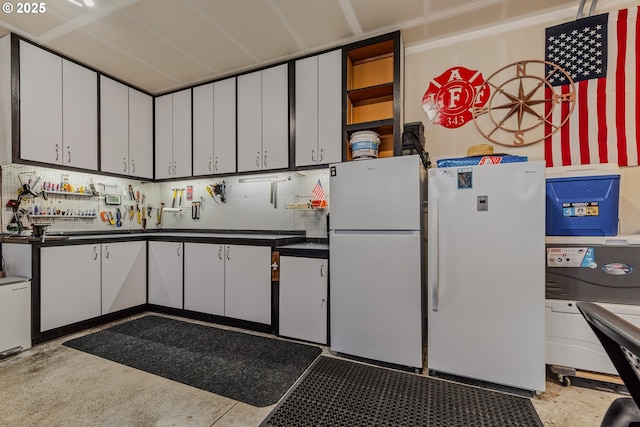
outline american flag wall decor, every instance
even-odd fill
[[[616,163],[622,166],[635,166],[639,165],[640,135],[637,121],[640,117],[639,92],[640,67],[638,38],[640,31],[638,20],[640,6],[585,18],[546,29],[545,59],[560,66],[574,79],[576,92],[576,107],[568,122],[556,133],[545,139],[545,157],[548,167],[585,164]],[[553,86],[560,86],[564,92],[566,82],[551,74],[549,80]],[[552,114],[562,114],[561,108]]]

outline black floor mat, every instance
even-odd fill
[[[146,316],[91,334],[65,342],[64,345],[132,367],[259,407],[270,406],[278,401],[321,352],[320,347],[225,330],[157,316]]]
[[[473,427],[477,426],[512,427],[543,427],[530,399],[451,382],[329,357],[321,356],[287,395],[262,423],[260,427],[295,426],[328,426],[335,427],[386,426]]]

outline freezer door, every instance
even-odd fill
[[[330,166],[331,216],[331,228],[346,230],[419,230],[422,204],[421,184],[422,166],[418,155],[377,159],[363,160],[335,164]]]
[[[545,221],[544,162],[525,163],[436,170],[429,171],[428,256],[428,368],[432,370],[528,390],[545,390],[545,333],[544,329],[545,255],[544,249]]]
[[[420,255],[421,236],[417,233],[395,234],[343,234],[331,232],[330,237],[330,313],[331,349],[338,352],[380,361],[418,368],[422,368],[423,321]]]

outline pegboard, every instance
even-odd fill
[[[66,194],[49,193],[46,200],[41,197],[25,198],[19,207],[26,213],[22,217],[23,224],[28,227],[34,223],[49,223],[47,233],[137,230],[141,230],[142,226],[137,220],[136,202],[129,197],[129,185],[133,189],[135,197],[140,192],[140,200],[144,194],[146,206],[151,208],[151,215],[146,218],[146,229],[175,229],[250,230],[297,230],[306,231],[308,237],[327,238],[326,216],[329,209],[288,209],[287,206],[297,201],[312,199],[311,192],[319,179],[328,201],[329,197],[329,179],[328,168],[299,172],[278,172],[255,175],[203,178],[157,183],[143,182],[134,180],[48,168],[11,164],[2,167],[2,231],[7,234],[7,227],[13,216],[12,209],[6,206],[8,201],[17,197],[22,180],[40,176],[37,192],[44,183],[58,189],[63,182],[67,182],[76,190],[83,187],[87,190],[92,182],[99,196],[89,197]],[[212,197],[206,190],[207,185],[223,182],[226,188],[226,203],[222,203],[219,196]],[[59,217],[37,216],[33,214],[37,206],[38,212],[91,213],[95,211],[96,216],[77,218],[71,215]],[[122,223],[120,228],[101,220],[101,212],[111,213],[115,218],[118,207],[121,211]],[[162,201],[167,209],[173,205],[173,189],[183,189],[181,207],[178,190],[174,210],[170,209],[164,211],[159,225],[157,211]],[[107,205],[104,198],[107,194],[120,196],[121,205]],[[199,219],[193,219],[192,202],[200,202]],[[277,187],[275,201],[272,194],[272,183],[275,179]],[[187,200],[187,186],[192,186],[192,200]],[[132,205],[135,213],[131,220],[129,213]],[[142,206],[141,199],[137,205]]]

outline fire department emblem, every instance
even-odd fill
[[[460,127],[473,119],[472,109],[483,107],[489,98],[490,90],[480,72],[476,70],[472,70],[458,66],[449,69],[439,76],[433,79],[423,97],[422,102],[423,108],[432,123],[439,124],[447,128],[456,128]]]

